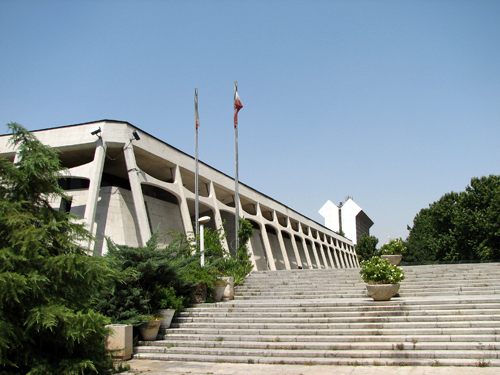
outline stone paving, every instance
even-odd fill
[[[380,366],[333,366],[315,365],[311,366],[303,365],[283,365],[249,364],[217,363],[161,361],[133,359],[125,363],[130,364],[131,370],[121,374],[132,375],[142,374],[153,375],[235,375],[333,375],[450,375],[499,375],[500,369],[493,367],[462,367],[444,366],[440,367]]]

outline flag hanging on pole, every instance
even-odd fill
[[[235,143],[235,193],[234,197],[235,203],[235,236],[236,248],[235,246],[236,253],[239,248],[239,239],[238,235],[239,229],[239,190],[238,155],[238,126],[237,128],[238,120],[238,112],[243,106],[238,95],[237,90],[237,82],[234,82],[234,121]]]
[[[235,83],[234,107],[234,126],[236,127],[238,123],[238,113],[241,108],[243,108],[243,106],[237,92],[237,86]]]
[[[198,111],[198,93],[196,88],[195,91],[195,99],[194,103],[195,107],[195,123],[196,129],[199,127],[200,123]]]

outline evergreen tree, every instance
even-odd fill
[[[67,198],[57,183],[62,169],[56,151],[38,141],[35,136],[18,124],[12,123],[7,125],[13,133],[10,142],[18,151],[20,157],[16,163],[0,158],[0,374],[82,374],[103,373],[113,365],[105,355],[104,345],[107,331],[104,327],[110,320],[91,309],[91,304],[97,291],[103,288],[114,274],[103,259],[88,256],[81,244],[91,239],[88,231],[69,214],[55,210],[49,205],[50,199]]]
[[[364,260],[368,260],[374,256],[378,255],[378,252],[376,248],[379,241],[375,236],[370,236],[365,232],[360,238],[356,246],[356,252],[359,257],[360,261]]]

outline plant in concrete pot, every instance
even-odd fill
[[[223,298],[223,296],[227,286],[229,285],[229,281],[224,279],[229,279],[226,277],[222,278],[218,278],[215,282],[215,284],[213,293],[213,297],[215,302],[220,302]]]
[[[404,244],[402,238],[391,239],[389,236],[389,243],[384,244],[380,249],[381,257],[383,259],[387,259],[392,265],[397,266],[401,261],[404,253],[406,252],[407,248]]]
[[[157,285],[152,298],[155,300],[158,307],[158,312],[163,318],[161,324],[161,328],[164,329],[169,328],[175,313],[180,311],[189,305],[189,300],[188,298],[184,296],[176,296],[176,291],[172,286],[166,287],[161,286]]]
[[[156,315],[138,315],[136,319],[140,322],[137,327],[144,341],[149,341],[156,340],[160,327],[163,317]]]
[[[398,291],[400,286],[400,282],[405,279],[404,271],[400,268],[391,264],[388,260],[377,257],[372,257],[370,260],[362,261],[360,275],[367,284],[366,286],[368,294],[375,300],[382,301],[390,300]]]

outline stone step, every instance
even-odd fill
[[[463,322],[463,316],[451,315],[429,315],[425,316],[421,315],[379,316],[365,316],[361,317],[357,316],[341,317],[311,317],[307,315],[295,317],[287,317],[287,324],[302,324],[309,323],[313,324],[334,323],[378,323],[385,322],[389,323],[402,322],[439,322],[443,321],[448,322]],[[274,324],[283,322],[283,317],[279,316],[273,317],[245,317],[239,316],[237,317],[224,317],[224,323],[233,324],[248,324],[252,323],[263,324]],[[171,327],[184,327],[184,324],[192,323],[201,324],[212,324],[214,320],[214,316],[204,317],[195,317],[177,318]],[[484,313],[480,315],[467,314],[467,321],[500,321],[500,315],[493,315]]]
[[[430,321],[414,320],[385,320],[380,321],[330,322],[325,323],[306,320],[287,321],[286,323],[264,322],[254,322],[250,323],[225,321],[223,322],[199,322],[171,323],[172,328],[194,329],[198,328],[203,329],[236,330],[297,330],[306,331],[323,329],[327,331],[333,330],[334,331],[349,329],[356,330],[365,330],[369,331],[387,329],[400,329],[402,330],[436,328],[442,329],[447,328],[453,328],[457,330],[470,328],[472,329],[481,327],[491,329],[497,331],[500,329],[500,318],[487,320],[473,320],[461,321],[456,319],[445,321],[434,319]]]
[[[370,298],[340,299],[310,299],[302,301],[297,300],[281,301],[273,301],[273,302],[257,300],[243,301],[227,301],[209,304],[202,304],[197,307],[185,309],[185,312],[198,311],[206,311],[222,309],[235,310],[241,311],[241,309],[257,309],[261,311],[292,311],[299,309],[306,311],[313,309],[312,311],[345,311],[346,308],[353,309],[359,309],[365,311],[377,310],[384,311],[397,309],[400,310],[420,310],[435,309],[437,305],[441,309],[458,308],[476,308],[476,306],[494,306],[500,304],[500,296],[486,296],[476,295],[474,296],[444,296],[441,298],[423,298],[419,297],[402,299],[400,298],[394,298],[389,301],[374,301]]]
[[[372,358],[352,358],[348,357],[342,358],[313,358],[301,357],[297,358],[293,357],[257,357],[226,355],[219,354],[215,355],[181,354],[151,353],[136,353],[133,358],[154,360],[173,361],[201,362],[236,363],[245,363],[252,364],[256,363],[263,364],[311,365],[365,366],[468,366],[473,367],[500,366],[500,361],[492,359],[452,359],[402,358],[395,358],[387,359],[378,357]]]
[[[202,341],[218,342],[220,340],[224,341],[249,342],[288,342],[312,344],[321,342],[332,343],[371,343],[375,342],[396,343],[413,343],[414,341],[430,343],[443,343],[465,342],[474,343],[480,345],[488,345],[498,343],[496,334],[454,335],[441,335],[417,334],[409,335],[403,334],[383,335],[366,335],[362,336],[354,335],[343,335],[334,337],[330,336],[310,335],[249,335],[198,334],[188,334],[180,333],[178,329],[177,331],[171,331],[166,335],[160,335],[161,340],[149,342],[141,342],[142,345],[155,345],[160,342],[183,341],[187,341],[191,342]]]
[[[256,316],[255,312],[243,310],[230,313],[216,310],[211,312],[209,311],[202,311],[189,313],[181,313],[174,321],[179,322],[208,319],[218,319],[222,318],[227,319],[274,319],[272,318],[281,319],[285,318],[289,320],[294,318],[309,319],[350,319],[379,318],[383,319],[404,318],[415,318],[420,317],[438,319],[451,319],[455,318],[459,319],[466,314],[468,319],[483,316],[495,316],[500,315],[500,310],[497,305],[492,305],[492,309],[448,310],[428,310],[424,311],[418,310],[398,311],[400,310],[390,311],[384,311],[382,317],[379,311],[373,311],[331,312],[282,312],[278,311],[261,313]]]
[[[196,306],[180,313],[169,329],[161,331],[157,341],[143,342],[136,349],[135,358],[174,360],[255,363],[315,364],[424,365],[500,366],[500,268],[498,264],[418,266],[404,267],[407,277],[402,283],[399,296],[384,302],[374,301],[366,295],[365,285],[359,275],[359,269],[327,270],[262,271],[252,273],[242,286],[237,287],[235,300]]]
[[[288,342],[275,341],[271,342],[257,341],[236,341],[226,340],[224,337],[220,336],[212,340],[203,341],[199,340],[160,340],[153,342],[143,342],[144,347],[138,350],[138,352],[146,352],[151,349],[157,352],[164,352],[164,348],[179,347],[224,348],[228,348],[282,350],[313,350],[317,351],[332,350],[338,351],[345,350],[477,350],[500,351],[500,342],[492,342],[485,344],[478,342],[432,342],[420,341],[415,337],[406,342],[405,337],[394,336],[392,341],[383,342],[371,341],[360,342],[356,341],[346,342],[334,342],[330,341],[326,342],[298,342],[294,341]]]
[[[174,328],[168,332],[167,336],[172,333],[178,334],[191,335],[249,335],[253,336],[257,335],[278,336],[335,336],[353,335],[363,336],[388,335],[390,336],[399,334],[404,329],[404,335],[445,335],[452,336],[456,335],[460,336],[467,335],[497,335],[500,331],[497,323],[495,326],[489,325],[483,326],[478,324],[474,327],[463,327],[459,328],[447,327],[428,327],[424,326],[418,327],[401,327],[395,328],[390,326],[365,328],[359,327],[347,328],[312,328],[314,327],[302,328],[298,327],[283,329],[282,327],[266,328],[220,328],[216,327],[212,328]]]
[[[265,296],[296,295],[299,293],[313,295],[323,295],[335,292],[335,294],[348,294],[365,290],[365,283],[363,283],[355,286],[342,288],[342,291],[336,290],[324,288],[320,290],[316,287],[310,286],[312,287],[306,286],[299,288],[283,289],[285,288],[268,288],[263,290],[257,289],[242,290],[238,289],[236,293],[242,296]],[[500,285],[490,285],[480,284],[476,285],[472,284],[464,285],[456,284],[452,285],[442,284],[425,286],[425,284],[419,285],[405,283],[401,283],[400,290],[411,292],[430,290],[435,293],[441,291],[446,292],[451,290],[456,291],[476,291],[480,289],[486,291],[496,291],[500,290]]]
[[[372,350],[368,349],[354,350],[294,350],[272,349],[228,348],[224,347],[210,348],[193,347],[188,349],[177,347],[157,347],[149,346],[147,353],[211,356],[218,357],[222,356],[241,357],[253,358],[252,357],[264,358],[262,357],[281,358],[291,357],[296,360],[299,358],[305,358],[309,359],[314,358],[337,359],[341,358],[352,359],[375,358],[383,358],[387,360],[395,358],[400,359],[464,359],[487,360],[494,360],[500,366],[499,354],[500,352],[496,350],[418,350],[406,349],[400,350],[396,348],[392,350]],[[136,353],[141,353],[145,347],[137,349]]]

